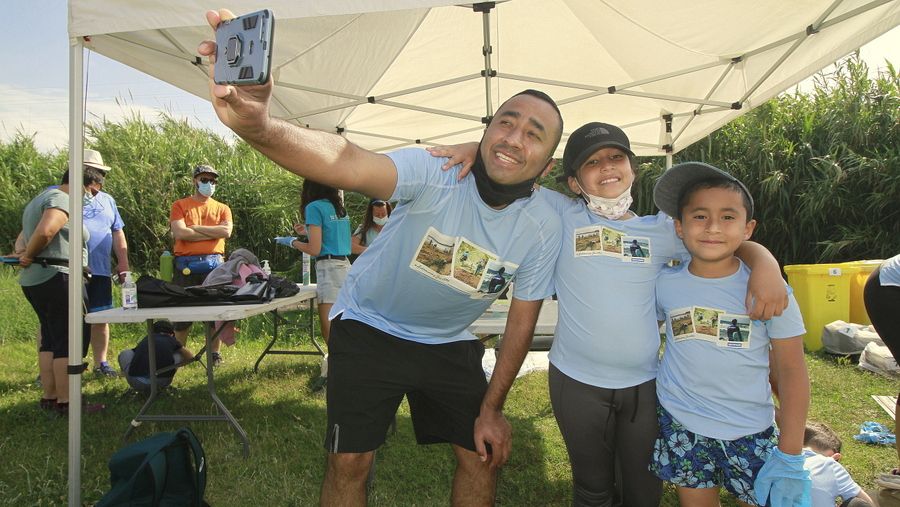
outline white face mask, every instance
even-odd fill
[[[386,224],[388,217],[373,217],[373,222],[378,225],[382,226]]]
[[[586,192],[576,177],[576,183],[581,191],[581,196],[585,201],[589,210],[596,215],[613,220],[618,220],[627,214],[633,201],[630,185],[622,194],[614,198],[605,198],[592,195]]]

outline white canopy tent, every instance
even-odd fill
[[[276,85],[271,114],[305,126],[340,133],[361,146],[378,151],[418,144],[445,144],[479,139],[484,122],[503,99],[525,88],[540,88],[558,101],[566,124],[565,135],[587,121],[600,120],[623,126],[638,155],[671,155],[857,48],[900,24],[900,0],[675,0],[508,0],[476,4],[439,0],[224,0],[213,4],[191,0],[69,0],[69,34],[71,38],[70,136],[72,178],[81,179],[82,46],[205,98],[207,94],[207,63],[196,56],[197,43],[212,36],[203,14],[208,8],[227,7],[238,15],[267,7],[276,13],[273,72]],[[73,410],[70,425],[70,505],[80,504],[80,414]],[[79,306],[72,298],[72,344],[80,340]],[[73,407],[80,399],[80,382],[72,381]],[[71,202],[80,202],[80,185],[73,186]],[[73,245],[80,244],[80,227],[73,227]],[[80,276],[71,276],[72,289],[80,285]],[[81,251],[72,250],[72,259],[80,259]],[[73,214],[73,226],[81,221]]]

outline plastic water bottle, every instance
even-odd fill
[[[160,274],[160,279],[167,281],[171,281],[173,277],[174,269],[174,258],[170,252],[165,250],[160,257],[160,266],[159,270]]]
[[[310,255],[306,253],[302,253],[302,285],[310,285],[310,273],[311,265],[310,267],[311,260]]]
[[[271,275],[271,269],[268,260],[263,260],[262,263],[261,270],[265,273],[267,277]]]
[[[123,284],[121,292],[122,294],[122,306],[124,310],[137,309],[138,306],[137,291],[135,283],[132,279],[131,272],[125,272],[125,280]]]

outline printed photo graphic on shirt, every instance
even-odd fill
[[[424,236],[410,266],[414,270],[454,289],[467,294],[474,299],[495,298],[516,274],[518,264],[500,261],[497,255],[465,238],[446,235],[430,227]]]
[[[574,254],[576,257],[583,256],[589,256],[602,255],[601,238],[601,226],[589,226],[575,229],[574,234]]]
[[[692,317],[692,308],[683,308],[670,311],[670,323],[673,337],[676,342],[686,339],[693,338],[695,334]]]
[[[632,263],[645,263],[650,262],[651,250],[650,239],[646,237],[628,236],[627,235],[622,238],[624,247],[623,252],[624,261]]]
[[[624,233],[607,227],[603,227],[601,233],[601,246],[604,255],[619,256],[623,256],[623,239],[625,235]]]
[[[478,289],[481,284],[485,275],[485,270],[489,263],[495,259],[495,257],[476,245],[461,237],[454,255],[453,277],[468,286],[474,289]]]
[[[517,268],[517,265],[510,263],[504,263],[497,261],[492,261],[487,264],[487,269],[485,275],[479,288],[479,292],[488,295],[497,295],[501,293],[506,286],[510,283]]]
[[[415,269],[435,279],[441,279],[451,275],[455,242],[455,237],[445,235],[440,233],[435,228],[429,228],[422,240],[415,256],[412,266]]]
[[[711,341],[716,341],[718,338],[719,316],[724,313],[720,310],[694,306],[692,312],[694,328],[698,338],[702,338]]]
[[[750,344],[751,326],[751,322],[749,316],[745,315],[722,313],[719,317],[719,323],[718,327],[719,331],[717,344],[721,347],[736,348],[748,348]]]

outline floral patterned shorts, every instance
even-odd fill
[[[722,440],[703,436],[689,431],[659,404],[657,408],[660,432],[654,446],[653,458],[649,469],[661,479],[677,486],[691,488],[709,488],[724,487],[742,502],[758,506],[753,490],[753,484],[757,474],[777,444],[777,435],[774,425],[761,432],[734,440]]]

